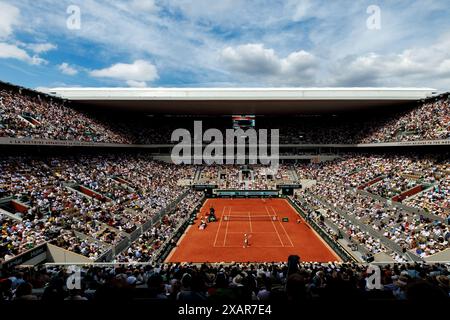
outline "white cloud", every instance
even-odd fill
[[[450,87],[450,34],[437,40],[436,44],[426,47],[417,47],[406,49],[397,54],[391,53],[381,54],[373,52],[360,55],[350,55],[336,61],[333,67],[329,69],[331,85],[340,85],[359,86],[363,85],[384,86],[423,86]]]
[[[227,47],[220,52],[220,58],[224,65],[228,70],[256,78],[263,82],[268,81],[282,83],[303,83],[306,81],[311,81],[314,76],[314,72],[318,65],[316,57],[312,54],[302,50],[290,53],[286,58],[279,58],[274,49],[265,48],[263,44],[246,44],[235,47]],[[261,78],[263,76],[268,78]]]
[[[221,58],[230,70],[253,75],[275,74],[279,72],[280,62],[273,49],[267,49],[261,44],[247,44],[234,47],[227,47],[221,51]]]
[[[312,10],[314,6],[313,5],[310,0],[304,0],[300,1],[296,1],[293,15],[292,17],[293,21],[300,21],[309,18],[313,17],[318,11],[314,10]]]
[[[14,59],[26,62],[33,65],[38,65],[47,63],[47,61],[35,55],[34,56],[30,56],[24,49],[22,49],[15,45],[6,43],[0,43],[0,58],[7,59]]]
[[[250,30],[258,28],[268,30],[275,25],[286,18],[280,14],[284,7],[284,1],[238,0],[223,0],[219,1],[203,0],[197,0],[193,1],[187,0],[171,0],[168,6],[170,10],[176,12],[180,11],[186,19],[190,21],[193,27],[198,21],[207,27],[205,31],[212,26],[225,30]]]
[[[38,65],[45,64],[48,62],[37,55],[32,55],[26,50],[29,49],[35,53],[41,53],[56,48],[55,46],[47,43],[37,44],[31,44],[31,45],[22,43],[14,39],[13,34],[13,28],[19,25],[20,11],[17,7],[4,2],[0,2],[0,40],[7,40],[7,42],[0,42],[0,59],[13,59],[25,62],[32,65]]]
[[[95,70],[90,71],[90,75],[94,77],[101,78],[108,78],[118,80],[127,81],[127,85],[139,85],[141,86],[146,85],[145,81],[152,81],[157,80],[159,76],[156,67],[152,64],[144,60],[137,60],[130,64],[122,63],[118,63],[111,66],[107,68]]]
[[[119,1],[115,1],[112,3],[116,8],[134,16],[138,16],[145,19],[151,18],[153,15],[157,13],[159,9],[154,0],[132,0],[130,1],[124,1],[126,2]]]
[[[141,11],[148,12],[152,12],[156,11],[157,7],[154,0],[133,0],[130,5],[131,5],[132,8]]]
[[[450,47],[443,36],[450,30],[450,8],[446,0],[432,0],[416,1],[407,6],[380,2],[382,20],[381,31],[367,30],[366,23],[368,2],[354,1],[346,7],[339,2],[318,0],[258,1],[224,0],[220,1],[200,0],[192,1],[184,0],[162,1],[150,0],[84,1],[82,7],[82,28],[75,34],[65,28],[65,1],[45,0],[22,0],[13,2],[20,9],[21,21],[21,34],[26,33],[40,39],[60,39],[72,42],[79,49],[70,53],[81,56],[90,50],[82,45],[88,43],[99,53],[92,63],[101,59],[110,65],[112,59],[122,56],[121,61],[134,61],[138,56],[158,62],[158,69],[171,74],[170,78],[194,85],[297,85],[329,85],[432,86],[445,89],[450,88]],[[134,86],[153,80],[128,79],[125,75],[117,76],[119,67],[125,64],[117,64],[90,75],[119,80]],[[11,36],[18,21],[18,13],[6,16],[0,8],[0,34]],[[30,53],[31,49],[8,38],[7,43],[13,43]],[[157,76],[156,67],[152,72]]]
[[[439,64],[439,69],[443,75],[445,75],[450,76],[450,59],[447,59],[443,61]]]
[[[40,54],[38,53],[43,53],[47,52],[51,50],[55,50],[57,47],[57,46],[51,43],[35,43],[31,44],[25,45],[34,52]]]
[[[4,39],[11,35],[13,30],[13,26],[18,24],[19,20],[20,13],[19,9],[14,6],[11,5],[4,2],[0,2],[0,39]]]
[[[61,63],[63,64],[58,65],[58,69],[64,74],[72,76],[77,74],[78,72],[78,70],[74,67],[65,62]]]
[[[126,81],[126,82],[129,87],[135,87],[140,88],[147,87],[147,83],[144,81],[137,81],[133,80],[130,80]]]
[[[294,75],[298,73],[314,71],[318,65],[318,59],[312,54],[306,51],[301,50],[299,51],[290,53],[287,58],[281,60],[281,70],[282,74],[290,75]]]

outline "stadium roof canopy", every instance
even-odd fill
[[[89,109],[94,108],[140,111],[151,114],[285,114],[307,114],[336,113],[371,109],[377,111],[390,109],[407,105],[419,100],[431,97],[437,93],[435,89],[429,88],[55,88],[46,90],[46,93],[79,103],[89,105]]]

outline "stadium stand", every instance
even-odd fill
[[[65,233],[59,236],[59,231],[67,229],[76,231],[108,245],[112,245],[117,243],[164,208],[174,199],[181,194],[184,188],[176,184],[179,179],[192,176],[191,168],[152,161],[144,156],[119,157],[106,156],[82,156],[47,158],[10,157],[2,159],[0,164],[2,175],[0,183],[3,197],[17,200],[26,205],[27,210],[22,213],[11,209],[10,216],[1,215],[2,231],[1,259],[10,258],[43,242],[56,238],[56,242],[66,243],[65,238],[74,235]],[[118,179],[129,181],[129,185],[121,184]],[[104,246],[94,246],[99,250]],[[92,254],[89,249],[86,255]]]
[[[235,299],[245,301],[303,300],[329,297],[342,290],[357,298],[375,298],[375,294],[366,288],[367,264],[372,259],[382,267],[382,298],[405,300],[419,294],[415,288],[420,287],[437,299],[449,295],[450,228],[449,185],[450,156],[447,149],[434,150],[409,148],[401,151],[374,149],[299,149],[293,148],[280,155],[287,156],[276,172],[263,165],[175,165],[164,160],[159,147],[146,150],[141,145],[170,143],[171,131],[177,128],[191,128],[193,119],[203,119],[205,128],[230,128],[229,117],[151,117],[91,114],[72,103],[34,91],[3,83],[0,87],[0,137],[7,138],[93,142],[94,146],[89,152],[84,149],[71,149],[48,152],[39,148],[23,150],[5,147],[0,158],[0,263],[9,266],[1,270],[1,300],[42,299],[77,299],[102,300],[121,297],[125,299],[168,299],[178,301]],[[302,262],[297,270],[290,270],[287,263],[193,264],[164,264],[164,259],[189,225],[196,223],[195,216],[210,184],[218,189],[252,191],[270,190],[291,201],[310,224],[317,225],[327,236],[328,245],[341,248],[346,254],[341,263]],[[323,116],[257,117],[258,126],[265,128],[282,128],[280,144],[364,144],[449,139],[450,111],[448,93],[419,102],[400,112],[370,117],[356,123],[351,118]],[[69,274],[65,266],[15,268],[23,256],[43,246],[63,251],[72,261],[124,264],[120,267],[108,264],[83,266],[83,290],[70,291],[63,285]],[[111,149],[94,148],[96,143],[112,143]],[[284,185],[297,189],[292,195],[281,191]],[[303,160],[289,159],[290,155],[304,156]],[[135,146],[125,149],[115,148],[122,144]],[[325,154],[331,161],[320,161]],[[29,150],[36,151],[36,155],[27,154]]]
[[[171,133],[178,128],[192,129],[192,120],[203,120],[204,129],[215,128],[224,131],[228,126],[229,119],[222,117],[146,117],[110,114],[106,115],[88,113],[83,111],[74,104],[42,93],[0,82],[0,137],[30,138],[83,141],[134,144],[170,144]],[[280,128],[280,143],[311,144],[345,144],[439,140],[450,138],[450,102],[448,93],[416,103],[418,104],[405,110],[386,115],[375,115],[366,119],[356,119],[346,116],[320,116],[260,117],[256,120],[261,128]]]
[[[295,267],[290,266],[286,263],[275,263],[253,264],[242,263],[229,265],[213,264],[194,265],[190,264],[181,265],[177,264],[165,265],[86,267],[80,268],[82,287],[68,290],[64,284],[73,271],[65,267],[48,267],[26,268],[4,276],[1,280],[0,300],[40,300],[48,302],[56,302],[66,300],[117,301],[123,303],[131,301],[150,300],[176,301],[181,303],[212,302],[228,302],[232,301],[240,303],[262,302],[271,303],[286,301],[293,303],[323,299],[347,299],[351,297],[355,303],[367,300],[380,301],[380,299],[393,300],[434,301],[434,303],[445,302],[450,292],[449,281],[449,266],[440,264],[419,264],[389,265],[381,266],[381,287],[377,290],[368,290],[366,283],[369,274],[367,265],[334,263],[302,263]]]
[[[189,220],[193,211],[200,203],[203,197],[202,192],[196,192],[188,195],[180,201],[170,215],[165,215],[159,224],[155,225],[148,231],[143,234],[124,252],[118,255],[115,260],[119,262],[153,262],[157,260],[159,251],[166,245],[173,246],[177,243],[173,237],[179,228]]]
[[[413,210],[399,201],[394,201],[394,195],[401,193],[402,189],[398,181],[404,181],[403,178],[394,179],[414,172],[414,177],[422,183],[429,183],[437,181],[446,182],[448,162],[448,156],[442,154],[440,159],[431,159],[427,156],[422,157],[378,156],[354,156],[348,155],[346,158],[308,168],[302,167],[298,169],[299,175],[310,179],[313,178],[318,182],[307,190],[307,195],[315,197],[330,205],[335,211],[339,210],[355,217],[358,224],[369,225],[381,236],[393,241],[392,246],[400,245],[398,253],[406,249],[423,258],[449,248],[450,235],[447,220],[450,212],[448,207],[438,211],[425,212]],[[353,236],[354,226],[336,211],[336,216],[342,228],[347,225],[348,233]],[[421,195],[410,194],[411,200]],[[381,180],[373,179],[380,176],[386,177]],[[378,197],[371,193],[379,191]],[[371,185],[366,184],[371,181],[377,181]],[[372,238],[368,237],[367,241],[372,242]]]
[[[42,139],[70,140],[92,142],[102,142],[123,143],[127,141],[92,118],[69,107],[68,102],[26,89],[13,86],[0,82],[0,137],[8,137],[33,139],[37,138]]]

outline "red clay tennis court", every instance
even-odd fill
[[[296,254],[300,256],[303,261],[315,261],[319,262],[340,261],[340,259],[303,219],[299,215],[286,199],[208,199],[204,204],[197,217],[205,216],[211,206],[215,208],[218,221],[209,223],[205,230],[198,229],[200,219],[197,219],[195,225],[190,226],[180,240],[177,247],[172,251],[165,262],[273,262],[286,261],[289,255]],[[249,246],[244,248],[244,234],[249,235]],[[288,218],[289,222],[283,222],[282,218]],[[300,217],[302,223],[296,223]]]

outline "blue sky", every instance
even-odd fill
[[[450,7],[447,0],[437,1],[368,1],[288,0],[284,1],[224,0],[174,0],[170,1],[150,0],[69,0],[0,0],[0,80],[31,87],[95,86],[128,87],[210,87],[214,86],[233,87],[254,86],[271,87],[285,86],[326,87],[330,86],[431,87],[444,91],[450,91]],[[67,22],[80,22],[78,26]]]

